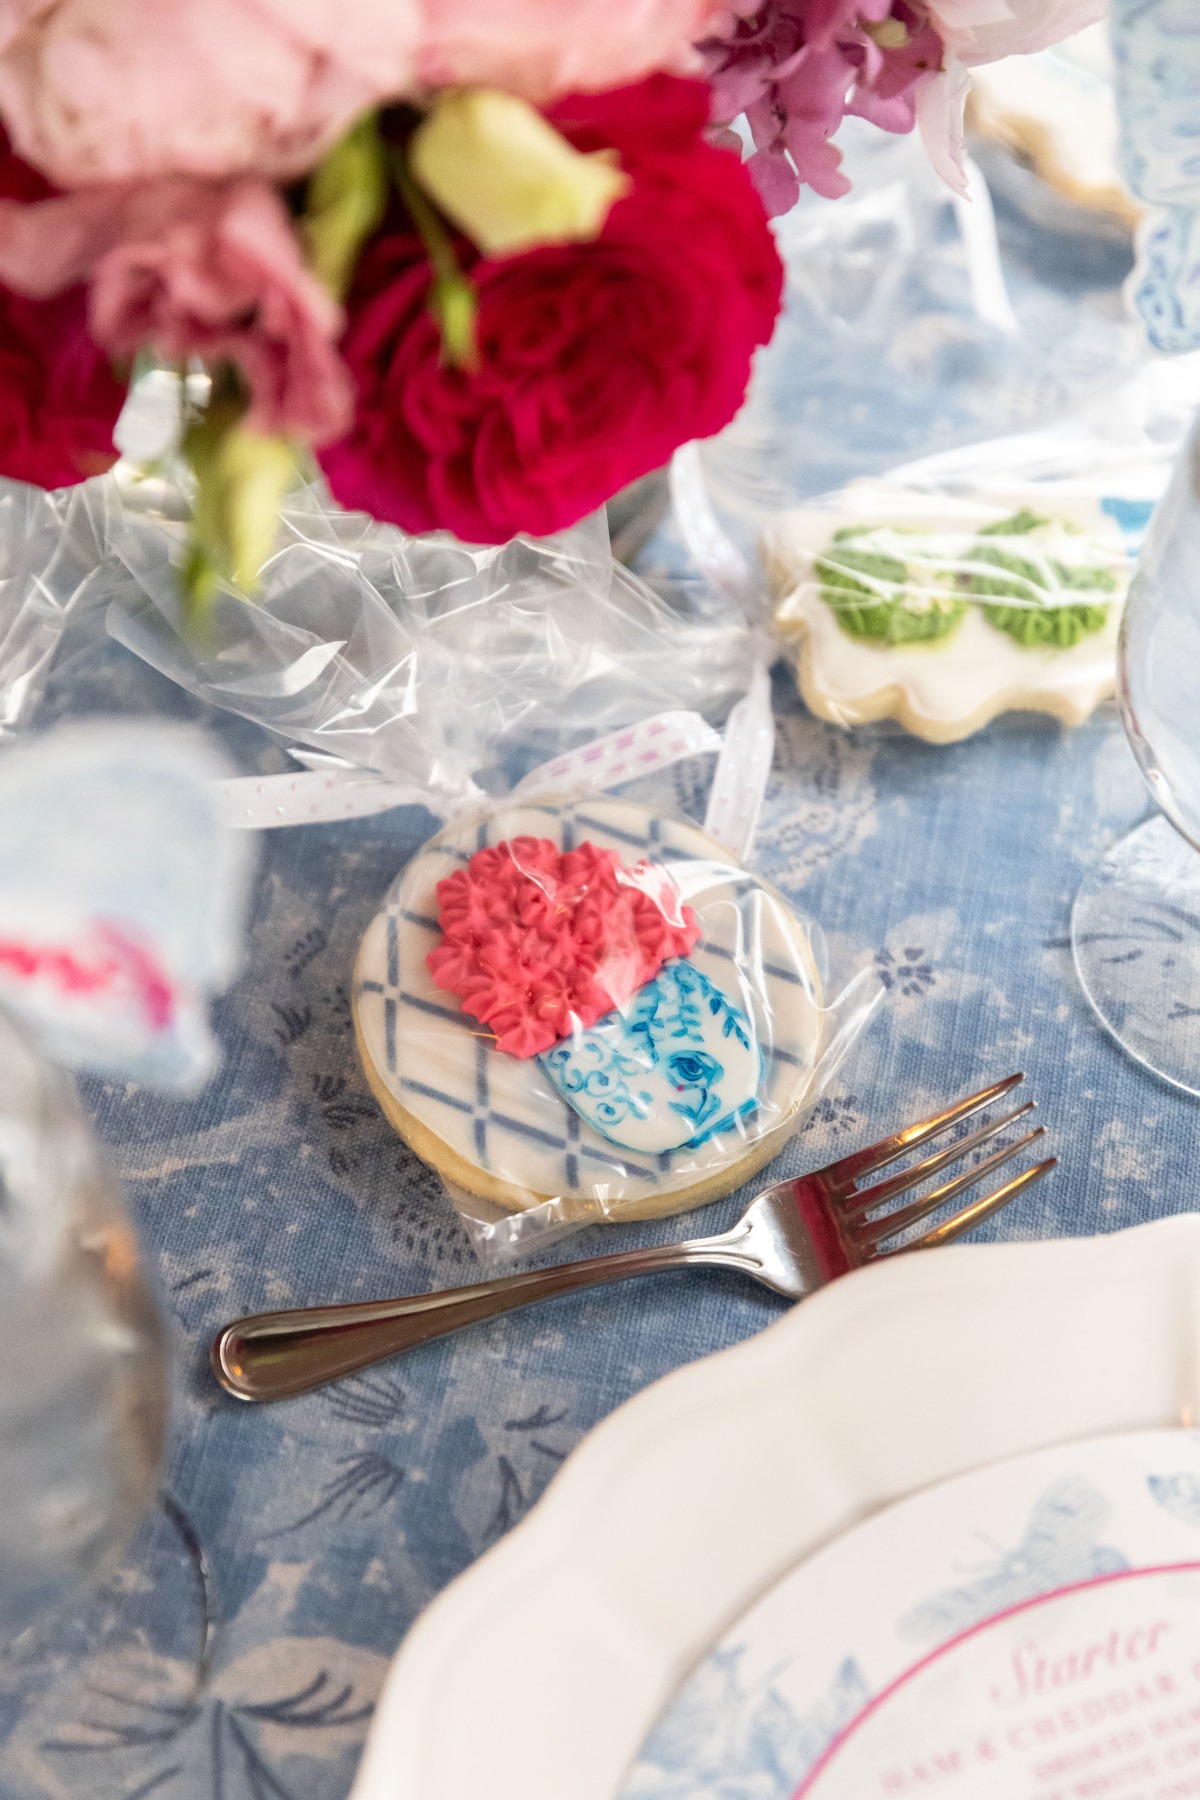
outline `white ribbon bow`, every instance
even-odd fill
[[[696,712],[683,710],[662,712],[543,763],[528,773],[507,798],[512,802],[551,792],[601,792],[701,753],[719,754],[704,829],[742,859],[748,855],[757,827],[771,766],[774,738],[769,679],[765,666],[757,668],[745,697],[731,711],[723,737]],[[362,817],[399,806],[420,804],[446,817],[446,799],[414,784],[400,784],[319,753],[297,750],[291,754],[306,767],[297,773],[228,779],[216,782],[224,823],[240,829],[257,830]],[[475,787],[457,804],[470,804],[486,797]]]

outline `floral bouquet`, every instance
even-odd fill
[[[688,440],[720,431],[742,402],[755,349],[772,335],[783,279],[768,220],[795,203],[803,183],[832,198],[845,189],[833,133],[848,112],[896,133],[918,126],[937,168],[961,186],[961,113],[970,65],[1048,44],[1098,17],[1104,0],[703,0],[40,0],[0,0],[0,475],[56,489],[107,469],[129,380],[150,366],[177,372],[177,464],[193,511],[183,588],[193,608],[228,583],[250,592],[272,542],[280,496],[315,460],[336,500],[417,533],[443,528],[475,544],[553,533],[579,519]]]

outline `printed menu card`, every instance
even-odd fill
[[[624,1783],[620,1800],[1181,1800],[1200,1795],[1200,1433],[1178,1430],[1131,1433],[1055,1447],[949,1481],[878,1512],[791,1571],[747,1612],[688,1679],[656,1725]]]

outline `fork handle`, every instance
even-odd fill
[[[212,1342],[211,1361],[217,1380],[232,1395],[245,1401],[269,1401],[295,1396],[364,1368],[377,1361],[482,1320],[555,1295],[669,1269],[708,1263],[754,1271],[718,1238],[647,1247],[496,1278],[467,1287],[391,1300],[268,1312],[240,1318],[224,1328]]]

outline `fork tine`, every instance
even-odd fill
[[[1051,1157],[1018,1175],[999,1189],[964,1208],[904,1248],[908,1250],[935,1247],[952,1241],[972,1229],[992,1214],[1010,1203],[1021,1191],[1039,1181],[1057,1165],[1058,1158]]]
[[[1045,1128],[1039,1126],[1022,1138],[1002,1148],[911,1204],[849,1229],[847,1234],[858,1247],[875,1248],[886,1238],[901,1232],[945,1203],[1018,1154],[1045,1134]]]
[[[916,1186],[941,1169],[999,1133],[1020,1118],[1036,1109],[1036,1101],[1030,1100],[953,1143],[900,1173],[869,1188],[836,1194],[832,1202],[846,1218],[852,1220],[863,1218],[869,1212]]]
[[[1025,1080],[1022,1072],[1012,1075],[954,1104],[939,1114],[888,1136],[827,1166],[821,1174],[838,1180],[851,1180],[884,1166],[987,1105]]]

